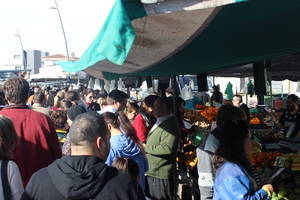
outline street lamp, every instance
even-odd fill
[[[27,69],[26,64],[27,63],[24,51],[23,44],[21,38],[21,37],[18,30],[17,29],[17,34],[13,35],[16,37],[18,37],[21,47],[22,53],[22,62],[25,73]]]
[[[52,9],[57,10],[57,11],[59,18],[62,30],[62,31],[64,38],[66,51],[68,60],[69,62],[69,55],[68,46],[67,42],[64,28],[61,16],[57,2],[57,0],[54,0],[55,4],[56,7],[50,7],[50,9]]]

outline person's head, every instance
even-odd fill
[[[174,95],[175,93],[173,89],[171,88],[167,88],[165,91],[166,98],[167,97],[175,96]]]
[[[29,85],[27,81],[25,79],[21,78],[13,78],[6,81],[5,80],[4,87],[5,97],[9,104],[10,105],[25,105],[27,101],[28,97],[29,89]]]
[[[46,102],[47,106],[51,107],[54,106],[55,106],[55,101],[56,91],[49,91],[49,93],[47,99],[47,104]]]
[[[100,106],[100,109],[103,110],[107,105],[107,97],[102,97],[98,98],[97,102]]]
[[[129,158],[124,158],[118,157],[113,161],[112,166],[114,167],[121,171],[122,171],[128,174],[135,180],[137,180],[138,183],[139,181],[139,168],[137,164],[134,160]]]
[[[240,95],[234,95],[233,100],[232,101],[234,106],[239,107],[241,105],[242,101],[242,96]]]
[[[50,118],[53,122],[55,127],[55,129],[65,129],[66,127],[67,119],[67,115],[66,111],[58,110],[56,111],[52,111],[50,114]]]
[[[239,108],[229,104],[225,104],[227,105],[222,105],[219,110],[217,116],[217,126],[223,128],[225,124],[229,121],[235,121],[242,120],[246,121],[247,119],[246,115],[243,110]]]
[[[84,101],[87,103],[92,103],[96,97],[96,96],[95,92],[91,89],[89,89],[85,91],[83,95],[84,97]]]
[[[293,94],[289,94],[291,95],[288,95],[287,100],[290,100],[296,103],[297,105],[299,103],[299,99],[297,95]]]
[[[108,95],[107,99],[107,103],[108,105],[112,105],[118,111],[124,111],[125,107],[126,109],[127,99],[129,98],[127,94],[119,90],[112,90]]]
[[[105,161],[108,155],[110,148],[110,133],[106,124],[102,116],[98,115],[93,115],[88,113],[84,113],[76,117],[76,118],[73,122],[69,132],[71,144],[71,149],[72,155],[80,155],[95,156]]]
[[[79,94],[75,91],[69,91],[65,93],[65,99],[70,101],[74,104],[78,104],[77,103],[80,99]]]
[[[45,94],[44,93],[40,91],[41,92],[36,92],[34,95],[33,99],[33,103],[37,103],[43,105],[45,104],[46,100]]]
[[[121,128],[120,121],[118,118],[118,114],[116,113],[106,112],[102,114],[103,118],[107,124],[108,128],[109,131],[113,131],[114,130],[120,131]]]
[[[169,102],[167,98],[164,98],[160,97],[154,102],[153,109],[153,113],[154,117],[158,118],[161,117],[169,115],[171,112]]]
[[[131,102],[127,104],[127,106],[126,110],[127,116],[129,120],[134,120],[137,115],[139,110],[139,106],[135,103],[133,102]]]
[[[213,86],[213,91],[216,92],[218,92],[220,90],[218,86],[216,85]]]
[[[160,97],[156,95],[150,95],[146,97],[143,102],[141,107],[141,111],[143,112],[147,112],[148,114],[152,114],[153,110],[153,106],[155,101]]]
[[[61,103],[64,99],[65,97],[65,93],[62,91],[60,91],[55,95],[54,100],[54,104],[53,105],[58,108],[61,107]]]
[[[286,108],[288,112],[296,112],[298,109],[298,104],[294,101],[290,99],[287,99],[286,104]]]
[[[184,111],[185,102],[181,97],[177,97],[176,100],[176,104],[177,112],[179,113],[183,113]],[[168,97],[169,105],[172,113],[174,113],[174,99],[175,101],[174,97]]]
[[[143,147],[140,143],[138,137],[137,139],[136,131],[126,116],[122,111],[120,111],[116,113],[107,112],[102,114],[103,117],[108,126],[108,128],[111,133],[114,132],[121,132],[126,135],[130,138],[138,145],[140,149],[144,152]]]
[[[70,127],[71,126],[73,121],[75,120],[77,116],[86,112],[85,108],[81,107],[83,106],[76,105],[74,106],[72,106],[69,110],[68,108],[67,115],[67,119],[68,117],[67,122]]]
[[[67,111],[68,110],[73,106],[72,102],[68,100],[63,99],[61,102],[60,100],[59,107],[58,106],[59,110]]]
[[[17,142],[18,138],[13,124],[11,120],[8,118],[4,116],[0,115],[0,160],[9,160],[13,158],[13,153],[17,144]]]
[[[237,120],[239,121],[227,121],[224,125],[223,129],[225,134],[221,134],[219,138],[219,146],[216,152],[216,155],[228,161],[236,163],[242,165],[247,171],[250,164],[248,158],[251,148],[250,136],[248,128],[247,122],[246,122],[242,120]]]

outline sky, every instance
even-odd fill
[[[57,10],[51,9],[49,8],[55,6],[54,0],[10,0],[8,1],[2,0],[0,8],[0,67],[7,64],[13,64],[13,56],[16,55],[21,54],[21,46],[19,40],[15,35],[19,31],[22,41],[24,49],[35,49],[43,51],[48,51],[50,55],[59,53],[66,54],[65,45]],[[57,0],[62,18],[70,53],[74,52],[76,56],[80,57],[95,38],[99,31],[104,21],[103,17],[101,15],[101,10],[106,5],[105,1],[111,1],[109,0]]]

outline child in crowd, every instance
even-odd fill
[[[139,173],[139,168],[137,164],[134,160],[129,158],[124,158],[118,157],[113,161],[112,166],[118,169],[119,170],[129,174],[133,179],[137,181],[138,184],[140,180]]]
[[[137,181],[137,185],[139,192],[140,190],[139,194],[143,194],[141,187],[139,185],[140,182],[139,169],[138,165],[133,159],[129,158],[124,158],[118,157],[113,161],[112,166],[116,168],[120,171],[122,171],[130,175],[132,178],[133,179]],[[144,196],[140,196],[139,199],[144,200],[145,198]]]
[[[19,200],[24,190],[24,189],[19,169],[15,162],[11,161],[13,156],[13,152],[17,144],[17,135],[15,129],[11,120],[1,115],[0,116],[0,161],[1,175],[0,188],[4,188],[0,192],[0,199],[4,199]]]

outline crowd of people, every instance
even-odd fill
[[[185,101],[179,97],[161,97],[155,94],[147,96],[140,105],[136,102],[129,101],[130,97],[122,91],[114,90],[108,94],[84,88],[77,90],[71,90],[67,88],[56,90],[36,88],[32,89],[24,78],[14,78],[8,80],[4,83],[1,109],[0,114],[0,146],[1,176],[0,199],[23,200],[98,199],[113,199],[132,200],[137,199],[170,200],[176,199],[176,159],[178,148],[182,137],[196,130],[184,127],[183,119]],[[248,126],[248,114],[243,107],[241,98],[237,95],[235,101],[231,104],[223,105],[219,110],[216,126],[197,149],[199,182],[199,187],[202,200],[210,199],[221,200],[259,200],[268,199],[273,191],[272,185],[268,184],[262,185],[254,169],[249,162],[248,155],[251,147]]]

